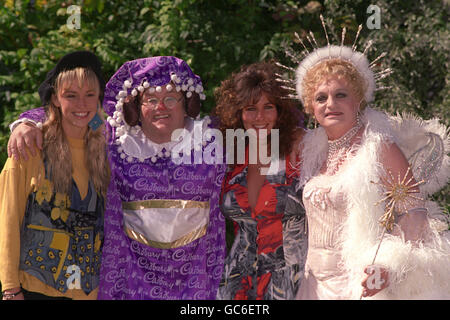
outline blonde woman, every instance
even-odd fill
[[[104,199],[109,181],[109,176],[106,156],[103,123],[98,113],[105,83],[101,74],[100,63],[94,54],[84,51],[80,51],[65,55],[49,73],[39,89],[41,100],[46,110],[48,120],[43,125],[43,151],[25,160],[8,159],[0,177],[0,276],[3,300],[68,298],[73,299],[96,299],[98,290],[100,261],[103,236],[103,223]]]
[[[296,70],[296,91],[308,114],[312,116],[320,126],[306,133],[300,145],[302,164],[298,188],[303,188],[302,199],[305,207],[307,220],[308,248],[304,276],[296,299],[357,299],[361,298],[388,299],[450,299],[450,277],[445,267],[450,263],[450,243],[445,234],[448,225],[437,219],[443,217],[437,205],[427,200],[427,196],[445,186],[449,176],[448,156],[444,146],[448,144],[447,129],[434,120],[426,121],[412,117],[394,117],[374,109],[369,104],[373,102],[376,80],[382,78],[383,73],[375,74],[365,54],[342,44],[339,46],[330,45],[316,49],[305,57]]]

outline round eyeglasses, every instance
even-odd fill
[[[182,100],[182,96],[178,99],[174,97],[170,96],[168,96],[161,99],[164,106],[168,108],[172,108],[176,106],[179,101]],[[143,102],[143,104],[152,108],[156,108],[159,104],[161,100],[155,97],[151,97]]]

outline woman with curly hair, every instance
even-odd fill
[[[296,159],[291,159],[294,141],[302,136],[304,130],[297,128],[301,119],[300,113],[291,101],[281,98],[287,94],[280,83],[276,81],[277,66],[267,62],[261,62],[242,67],[240,71],[231,75],[215,92],[217,105],[212,114],[220,118],[220,128],[226,137],[230,130],[246,130],[245,155],[243,163],[239,161],[240,153],[233,157],[234,162],[230,165],[222,186],[221,209],[225,217],[232,220],[236,230],[234,242],[225,262],[224,272],[218,295],[219,299],[292,299],[297,291],[301,272],[302,255],[298,247],[302,245],[304,211],[300,203],[286,207],[286,200],[291,193],[295,198],[294,190],[291,186],[298,172],[295,168]],[[271,156],[271,162],[266,164],[261,155]],[[276,170],[264,174],[269,165]],[[273,156],[273,151],[278,151],[280,161]],[[231,151],[227,142],[228,153],[239,150],[235,148]],[[256,156],[251,153],[257,151]]]

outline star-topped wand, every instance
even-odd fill
[[[408,180],[408,176],[411,170],[409,166],[405,174],[402,179],[399,172],[396,180],[390,169],[386,171],[389,173],[385,177],[381,177],[381,182],[375,182],[371,181],[371,183],[377,184],[387,189],[383,194],[383,198],[374,204],[376,206],[383,202],[387,201],[385,213],[382,216],[379,221],[384,228],[373,259],[371,265],[374,265],[377,255],[386,231],[392,231],[393,229],[395,218],[395,212],[399,212],[408,213],[408,207],[414,207],[413,200],[423,201],[423,199],[412,194],[419,192],[417,187],[425,182],[424,180],[411,184],[414,178],[412,175]],[[360,298],[362,300],[362,294]]]

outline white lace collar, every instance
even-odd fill
[[[127,159],[128,163],[137,160],[144,163],[145,159],[149,159],[154,163],[160,158],[167,158],[171,157],[172,149],[176,146],[178,146],[180,150],[198,150],[202,145],[205,146],[212,137],[207,133],[208,126],[211,122],[210,117],[206,117],[199,120],[194,120],[191,118],[186,118],[184,134],[180,133],[177,140],[164,143],[157,143],[146,137],[140,126],[129,127],[125,130],[119,133],[115,127],[116,135],[115,142],[118,146],[118,151],[122,159]],[[194,131],[201,129],[202,144],[200,145],[194,143]],[[199,137],[198,132],[195,137]],[[192,144],[189,146],[186,144]]]

